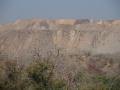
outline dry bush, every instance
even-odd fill
[[[25,78],[24,74],[24,70],[23,69],[25,68],[21,65],[19,65],[18,66],[17,61],[11,61],[13,60],[9,61],[8,60],[6,61],[1,61],[0,66],[0,90],[25,90],[25,88],[26,88],[28,83],[26,83],[27,81]]]
[[[117,76],[109,77],[105,75],[107,74],[102,73],[102,74],[97,72],[96,74],[95,70],[96,71],[98,67],[89,67],[89,70],[92,69],[92,72],[88,72],[83,66],[83,68],[81,67],[79,68],[79,72],[73,73],[76,74],[72,76],[68,74],[70,71],[67,72],[66,77],[68,77],[68,81],[64,80],[64,77],[61,81],[60,78],[55,76],[57,72],[54,70],[60,70],[58,69],[60,68],[56,69],[56,65],[58,65],[62,62],[56,64],[56,59],[60,60],[60,58],[64,60],[72,58],[65,58],[62,56],[58,56],[60,57],[52,57],[44,58],[40,58],[37,60],[32,60],[34,61],[30,64],[26,66],[22,65],[15,60],[6,60],[0,61],[0,90],[120,90],[120,77],[119,73]],[[93,59],[93,61],[99,60],[101,57],[100,55],[100,58],[92,58],[89,60]],[[81,57],[81,58],[78,59],[85,59]],[[78,57],[78,56],[75,57],[77,57],[76,60]],[[69,57],[68,55],[67,57]],[[87,55],[86,57],[88,57]],[[65,65],[64,63],[63,65]],[[89,65],[88,63],[87,65]],[[65,76],[64,74],[63,76]],[[90,58],[90,55],[89,56]],[[72,69],[71,70],[72,72]]]

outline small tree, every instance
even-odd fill
[[[65,84],[62,80],[55,79],[54,74],[53,72],[54,68],[53,64],[47,62],[45,63],[46,62],[37,61],[31,64],[33,65],[30,65],[30,68],[29,66],[27,70],[28,74],[28,78],[30,78],[34,87],[35,90],[62,90],[64,88]]]

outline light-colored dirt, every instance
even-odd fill
[[[7,55],[11,54],[13,56],[18,56],[22,54],[24,55],[28,54],[32,54],[32,52],[36,49],[38,49],[40,54],[43,55],[48,54],[46,53],[51,52],[55,53],[59,48],[60,52],[61,53],[65,54],[74,53],[78,53],[84,51],[93,53],[98,54],[109,54],[120,53],[120,24],[118,21],[120,20],[109,22],[111,21],[95,21],[87,23],[86,24],[85,20],[65,20],[62,19],[58,20],[22,20],[24,21],[19,20],[14,23],[16,24],[1,25],[0,28],[0,51],[7,53]],[[117,21],[117,25],[112,23],[116,23]]]
[[[79,60],[79,54],[81,57],[81,53],[89,53],[92,55],[109,55],[115,57],[119,57],[120,55],[120,25],[119,20],[115,21],[116,20],[104,21],[83,20],[62,20],[64,19],[56,20],[40,20],[34,19],[32,20],[19,20],[12,24],[0,25],[0,58],[3,59],[19,59],[24,61],[25,60],[30,60],[34,58],[41,57],[47,57],[52,55],[57,56],[64,55],[62,56],[72,55],[74,58],[74,55],[78,55],[76,59],[69,59],[68,61],[64,61],[64,65],[65,63],[67,64],[68,62],[68,67],[72,62],[74,66],[79,63],[73,60]],[[102,70],[105,71],[107,67],[108,69],[110,62],[105,62],[107,63],[106,67],[103,67]],[[84,66],[86,65],[88,59],[84,62],[84,60],[79,62]],[[116,59],[119,61],[117,61],[118,65],[116,64],[118,69],[120,59]],[[57,61],[59,62],[57,63],[61,62],[63,61]],[[116,68],[115,66],[114,66],[113,64],[114,68]]]

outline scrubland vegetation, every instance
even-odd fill
[[[120,77],[119,75],[111,77],[109,77],[103,74],[88,74],[84,69],[80,69],[79,72],[76,73],[72,79],[69,76],[68,78],[70,79],[62,79],[56,76],[55,65],[48,58],[46,59],[38,60],[34,60],[28,65],[24,65],[19,63],[15,60],[6,60],[0,61],[0,90],[120,90]]]

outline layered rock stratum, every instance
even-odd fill
[[[41,57],[56,56],[65,56],[70,55],[74,57],[74,55],[83,55],[83,53],[87,53],[93,55],[104,55],[110,57],[114,57],[118,59],[115,59],[115,63],[116,61],[113,71],[116,69],[118,73],[120,69],[118,69],[119,65],[120,49],[120,20],[109,20],[105,21],[99,20],[87,20],[89,19],[79,20],[70,19],[66,20],[65,19],[51,20],[45,20],[34,19],[30,20],[17,20],[15,23],[0,25],[0,58],[5,59],[12,59],[29,60],[33,58]],[[65,63],[70,65],[74,63],[74,61],[67,61],[69,62],[65,62]],[[73,64],[76,66],[77,63]],[[84,56],[81,57],[84,58]],[[104,61],[103,58],[102,61]],[[70,57],[69,60],[71,59]],[[103,69],[106,67],[102,68]],[[117,65],[117,69],[116,68]]]
[[[14,23],[10,24],[2,25],[0,27],[0,49],[1,53],[5,53],[9,56],[13,56],[32,55],[34,51],[38,50],[39,54],[44,56],[45,55],[49,53],[49,52],[53,54],[57,52],[59,49],[59,53],[63,54],[67,54],[85,52],[90,52],[94,54],[116,54],[120,53],[120,20],[102,21],[84,20],[73,20],[75,19],[67,20],[62,19],[58,20],[39,20],[35,19],[37,20],[19,20]]]

